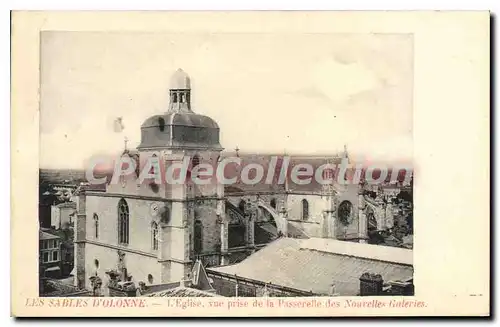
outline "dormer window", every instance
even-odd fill
[[[165,128],[165,119],[162,117],[161,116],[158,120],[159,128],[161,132],[163,132]]]

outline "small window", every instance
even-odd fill
[[[52,254],[52,261],[57,261],[59,260],[58,255],[58,251],[53,251]]]
[[[173,103],[177,103],[177,97],[178,99],[177,94],[177,93],[174,92],[172,95]]]
[[[147,279],[148,277],[148,282],[149,284],[153,284],[154,280],[152,274],[148,274]]]
[[[160,117],[158,120],[159,128],[161,132],[163,132],[165,128],[165,122],[164,118]]]
[[[94,262],[94,264],[97,270],[99,267],[99,260],[95,259]]]
[[[302,220],[307,220],[309,217],[309,204],[307,200],[305,199],[303,199],[302,202]]]
[[[271,198],[270,205],[273,209],[276,209],[276,199],[272,198],[274,199],[272,199]]]
[[[150,169],[148,173],[151,174],[156,174],[155,171],[155,163],[158,162],[159,164],[157,157],[157,156],[158,155],[154,154],[150,157],[152,158],[151,161],[152,164]],[[156,159],[153,159],[154,158]]]
[[[153,222],[151,226],[152,240],[152,249],[154,250],[158,250],[159,246],[159,240],[158,242],[159,236],[158,224],[155,222]]]
[[[94,220],[94,224],[95,238],[98,239],[99,237],[99,218],[97,214],[94,214],[93,218]]]
[[[49,252],[44,252],[43,255],[43,262],[45,263],[49,261]]]

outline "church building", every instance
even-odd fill
[[[89,278],[97,274],[105,281],[104,274],[111,270],[118,270],[122,281],[143,281],[153,284],[182,280],[192,268],[193,259],[202,254],[220,253],[226,245],[221,243],[221,235],[224,231],[224,188],[220,185],[195,185],[189,182],[176,185],[161,183],[138,184],[136,176],[121,176],[119,184],[107,183],[105,191],[80,190],[78,202],[78,217],[76,225],[76,284],[81,287],[89,287]],[[136,151],[124,151],[124,155],[129,155],[141,162],[155,155],[167,165],[182,161],[185,156],[191,157],[194,165],[202,160],[206,162],[217,160],[222,149],[219,140],[219,126],[211,118],[197,114],[191,109],[191,92],[190,79],[184,71],[177,70],[171,80],[169,111],[147,118],[141,127],[141,142]]]
[[[190,157],[190,170],[201,162],[215,165],[227,154],[222,154],[219,126],[212,118],[194,112],[191,103],[191,82],[189,76],[180,68],[171,78],[169,108],[163,113],[147,118],[141,126],[141,141],[136,150],[124,150],[122,156],[128,156],[137,162],[137,173],[120,177],[119,183],[106,183],[101,190],[93,185],[80,187],[77,191],[77,218],[75,222],[75,263],[76,271],[75,286],[91,289],[96,276],[105,281],[110,276],[119,276],[122,282],[146,283],[152,285],[176,282],[187,278],[197,260],[201,260],[205,266],[223,266],[239,262],[272,241],[282,236],[306,238],[313,237],[343,239],[366,242],[370,218],[365,211],[368,206],[358,185],[338,186],[309,185],[299,186],[288,182],[284,185],[223,185],[215,178],[207,185],[194,184],[190,179],[178,184],[149,182],[140,184],[137,177],[149,158],[156,157],[163,167],[182,163],[186,157]],[[251,162],[266,159],[246,157],[241,159]],[[331,162],[329,158],[316,158],[317,163]],[[378,219],[379,229],[385,228],[383,221]],[[296,158],[296,162],[304,162],[304,158]]]

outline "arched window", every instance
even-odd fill
[[[118,204],[118,243],[121,244],[128,244],[129,242],[129,208],[127,202],[123,199],[121,199]]]
[[[99,237],[99,218],[97,214],[94,214],[93,216],[94,224],[95,234],[95,238],[98,239]]]
[[[352,219],[352,212],[353,210],[352,203],[348,201],[344,201],[339,205],[338,210],[338,218],[341,223],[345,226],[349,225],[351,223]]]
[[[98,269],[99,267],[99,261],[100,260],[96,259],[94,261],[95,268]]]
[[[148,279],[148,283],[151,284],[153,284],[154,280],[152,274],[148,274],[147,279]]]
[[[203,238],[203,226],[201,222],[202,221],[196,220],[194,226],[194,250],[195,254],[199,254],[202,252]]]
[[[303,199],[302,202],[302,220],[307,220],[309,217],[309,204],[307,200],[305,199]]]
[[[274,199],[272,199],[271,198],[270,205],[273,209],[276,209],[276,199],[272,198]]]
[[[159,235],[158,224],[155,222],[153,222],[151,226],[152,245],[152,249],[154,250],[158,250],[159,242],[158,243]]]

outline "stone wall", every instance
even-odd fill
[[[102,279],[104,287],[109,279],[105,271],[118,270],[118,250],[107,246],[87,243],[85,253],[85,284],[86,288],[90,289],[90,277],[97,275]],[[149,274],[152,274],[154,283],[162,282],[162,264],[158,262],[157,258],[144,255],[145,254],[122,251],[125,255],[123,259],[126,267],[128,275],[132,277],[131,281],[137,283],[142,281],[147,283]]]

